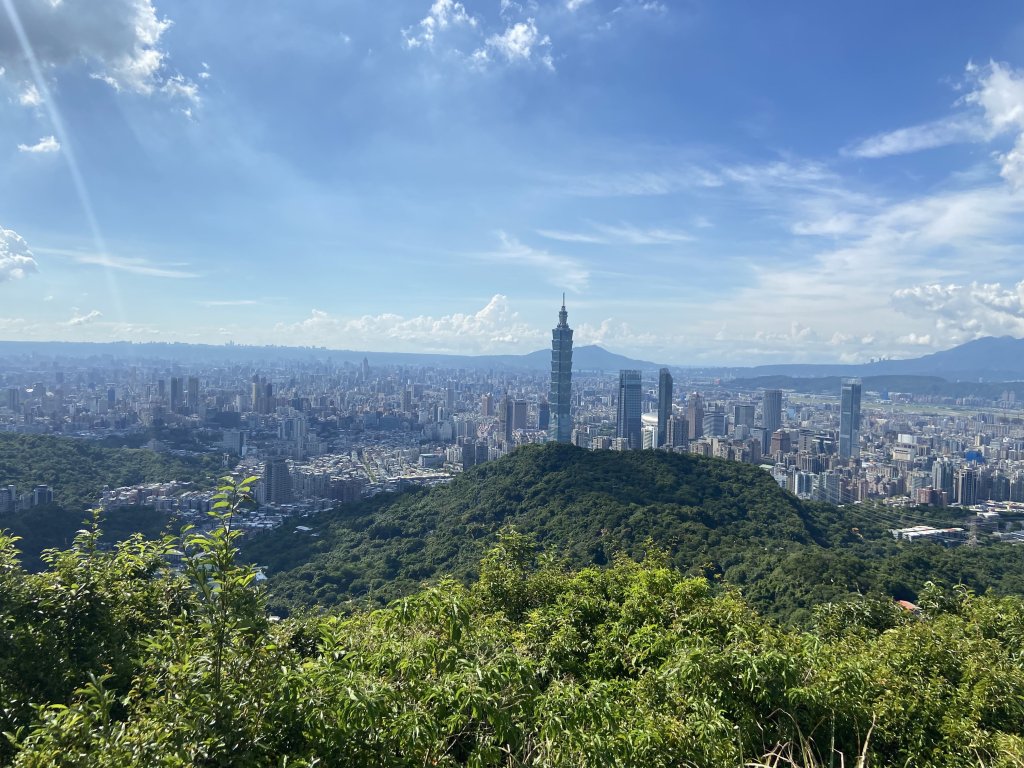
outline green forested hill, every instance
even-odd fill
[[[215,477],[220,466],[219,457],[181,458],[142,449],[108,448],[87,440],[44,435],[31,435],[0,432],[0,485],[15,484],[21,493],[37,484],[47,484],[54,488],[56,503],[71,510],[81,510],[94,506],[104,486],[117,487],[142,483],[174,480],[191,481],[208,481]]]
[[[444,574],[471,580],[481,556],[504,525],[528,534],[574,566],[604,565],[619,553],[641,558],[650,546],[667,551],[675,568],[736,584],[759,610],[784,620],[804,621],[814,605],[843,597],[850,592],[876,592],[912,600],[925,581],[964,583],[975,589],[1024,594],[1024,550],[1005,546],[953,551],[926,545],[904,550],[889,538],[885,521],[856,510],[804,503],[780,489],[764,470],[739,463],[664,452],[592,452],[564,445],[524,446],[506,458],[475,468],[441,489],[377,498],[315,517],[307,534],[286,527],[247,541],[244,555],[268,569],[273,609],[285,612],[296,606],[330,605],[356,597],[381,602],[403,595]]]

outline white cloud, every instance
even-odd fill
[[[160,43],[172,21],[159,16],[152,0],[21,0],[17,4],[18,16],[44,74],[83,63],[92,77],[107,83],[116,90],[147,95],[162,90],[170,79],[163,73],[168,55]],[[30,73],[26,54],[11,24],[0,24],[0,57],[10,69],[27,79]]]
[[[503,262],[509,262],[531,268],[544,275],[548,282],[575,292],[581,292],[587,288],[590,275],[589,270],[579,261],[570,257],[550,253],[546,251],[533,248],[504,233],[499,232],[502,246],[499,250],[485,255],[487,259]]]
[[[177,278],[185,279],[200,277],[197,273],[180,268],[180,265],[159,265],[140,258],[119,257],[114,255],[64,249],[38,248],[39,252],[62,257],[68,258],[80,264],[93,265],[150,277]]]
[[[89,324],[99,319],[103,316],[101,312],[97,310],[92,310],[85,314],[81,314],[77,308],[73,308],[73,317],[63,324],[69,327],[75,327]]]
[[[1015,146],[1008,152],[999,155],[1002,177],[1016,186],[1024,185],[1024,72],[994,61],[984,66],[968,64],[965,72],[971,90],[959,101],[960,112],[948,117],[927,123],[878,134],[844,150],[844,154],[866,158],[878,158],[915,152],[958,143],[986,143],[1008,134],[1017,136]]]
[[[664,347],[669,340],[649,332],[638,332],[629,323],[612,318],[607,318],[596,325],[582,323],[574,329],[574,343],[578,345],[598,345],[606,348],[611,347],[631,351],[639,348],[650,349],[654,348],[659,350]]]
[[[25,240],[14,231],[5,229],[0,225],[0,283],[25,277],[27,273],[38,271],[34,256]]]
[[[492,35],[486,39],[485,47],[474,52],[473,59],[479,62],[490,61],[492,51],[499,55],[508,63],[538,61],[549,69],[554,69],[553,57],[550,52],[551,40],[549,36],[541,34],[533,17],[510,25],[501,33]]]
[[[278,324],[275,329],[276,338],[289,343],[322,345],[331,348],[388,348],[414,351],[480,354],[505,351],[518,351],[521,345],[541,345],[546,337],[544,332],[524,324],[512,309],[506,296],[498,294],[492,297],[485,307],[472,314],[458,313],[437,317],[423,315],[407,317],[391,313],[350,318],[337,317],[321,310],[313,310],[307,319],[293,324]]]
[[[956,143],[969,142],[984,139],[988,133],[978,120],[962,116],[956,116],[927,123],[878,134],[842,150],[842,154],[850,156],[870,159],[906,154],[941,147]]]
[[[53,135],[41,138],[35,145],[18,144],[17,149],[22,152],[37,154],[54,153],[60,151],[61,145]]]
[[[466,26],[474,27],[478,24],[477,19],[470,15],[463,4],[454,0],[435,0],[430,9],[427,16],[420,21],[417,27],[409,27],[402,32],[407,48],[430,47],[435,41],[438,32],[443,31],[450,27]]]
[[[570,12],[574,12],[586,5],[590,3],[593,0],[566,0],[565,6]]]
[[[198,301],[197,303],[206,307],[227,307],[250,306],[259,304],[260,302],[250,299],[241,299],[237,300],[210,300]]]
[[[925,284],[895,291],[892,298],[895,308],[908,316],[932,321],[943,339],[958,343],[986,336],[1012,335],[1019,337],[1024,336],[1024,280],[1010,288],[1004,288],[1000,283],[940,284]]]
[[[42,105],[42,97],[37,87],[33,84],[29,84],[18,96],[19,105],[30,107],[36,107]]]
[[[593,224],[594,233],[569,232],[557,230],[538,230],[538,234],[546,238],[563,242],[591,244],[661,245],[675,244],[692,241],[694,237],[683,231],[663,228],[642,228],[627,224],[613,225]]]

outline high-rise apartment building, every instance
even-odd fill
[[[550,430],[551,439],[558,442],[569,443],[572,435],[571,404],[572,331],[567,322],[567,314],[563,293],[563,301],[559,315],[559,322],[552,332],[552,356],[550,402],[551,409]]]
[[[778,389],[769,389],[764,392],[762,403],[762,421],[766,432],[770,435],[782,427],[782,391]]]
[[[861,381],[857,379],[844,379],[841,388],[841,400],[839,446],[839,457],[843,460],[859,458],[859,442],[861,399]]]
[[[656,447],[662,447],[668,444],[668,426],[672,413],[673,387],[673,377],[667,368],[662,368],[659,373],[658,406],[658,415]]]
[[[620,370],[617,418],[617,437],[625,439],[629,449],[637,450],[642,447],[641,396],[641,372],[637,370]]]
[[[187,401],[187,406],[193,413],[198,408],[199,402],[199,381],[198,377],[190,376],[187,381]]]
[[[689,395],[687,402],[687,421],[689,426],[688,437],[691,440],[695,440],[703,436],[703,428],[704,412],[703,399],[699,393],[694,392]]]
[[[550,426],[550,407],[549,403],[545,401],[541,401],[538,406],[538,429],[544,431],[548,431]]]
[[[177,377],[172,377],[170,383],[170,408],[172,412],[176,412],[180,411],[184,404],[184,397],[183,382],[181,378]]]
[[[292,485],[288,466],[285,458],[269,458],[266,463],[263,479],[263,497],[264,503],[275,505],[285,504],[292,501]]]

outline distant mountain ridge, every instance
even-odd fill
[[[365,356],[371,364],[428,366],[476,370],[497,369],[544,371],[550,368],[550,349],[542,349],[527,354],[485,355],[478,356],[437,353],[411,353],[335,350],[319,347],[214,345],[156,342],[137,343],[125,342],[100,343],[0,341],[0,360],[44,355],[86,358],[159,359],[202,362],[327,361],[358,364]],[[952,348],[909,359],[884,360],[863,364],[778,364],[754,366],[699,366],[700,373],[725,379],[782,376],[799,378],[897,376],[931,376],[953,381],[1024,381],[1024,339],[1003,336],[981,338]],[[584,345],[573,348],[573,370],[610,372],[630,368],[650,372],[664,366],[681,373],[698,367],[661,364],[611,352],[597,345]]]
[[[543,349],[523,355],[464,355],[437,353],[410,353],[328,349],[323,347],[307,347],[219,345],[155,342],[134,343],[130,342],[46,342],[0,341],[0,360],[45,355],[81,358],[154,359],[231,362],[332,360],[337,363],[359,364],[365,357],[373,365],[406,365],[472,369],[477,370],[493,368],[544,371],[551,369],[551,349]],[[615,371],[625,368],[652,370],[661,367],[656,363],[634,359],[608,351],[598,345],[581,345],[573,349],[573,369],[581,371]]]
[[[1013,381],[1024,379],[1024,340],[1008,336],[981,338],[949,349],[936,352],[917,358],[878,361],[860,365],[826,364],[780,364],[731,369],[733,375],[746,377],[763,376],[788,376],[810,378],[834,376],[937,376],[954,381],[960,380]]]

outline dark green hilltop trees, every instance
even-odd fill
[[[802,502],[783,490],[760,468],[735,462],[658,451],[596,452],[559,444],[523,447],[501,460],[473,468],[445,488],[378,497],[303,521],[311,532],[284,527],[245,542],[244,557],[266,569],[272,610],[283,614],[302,606],[347,605],[352,600],[381,604],[418,590],[423,583],[447,575],[469,584],[478,574],[480,560],[506,525],[535,538],[550,555],[575,568],[607,564],[619,553],[641,560],[652,544],[668,553],[670,564],[681,572],[735,585],[756,609],[785,623],[806,624],[815,606],[856,594],[915,600],[926,582],[1024,596],[1024,548],[1005,545],[952,549],[926,544],[904,547],[894,541],[887,530],[900,522],[892,512]]]
[[[69,551],[47,554],[48,569],[35,575],[21,570],[12,538],[0,538],[0,760],[20,768],[242,766],[249,768],[336,766],[652,767],[829,766],[1024,766],[1024,601],[1015,597],[973,597],[966,589],[923,588],[919,615],[909,615],[887,599],[858,597],[814,608],[806,630],[784,628],[754,611],[736,590],[673,569],[668,554],[652,548],[641,562],[620,554],[604,567],[567,568],[525,536],[507,530],[485,554],[466,585],[447,578],[379,609],[272,619],[254,569],[237,561],[235,517],[243,512],[252,478],[223,487],[212,533],[154,542],[137,539],[103,550],[95,530],[84,531]],[[666,473],[664,493],[680,493],[686,484]],[[561,461],[557,451],[538,456]]]

